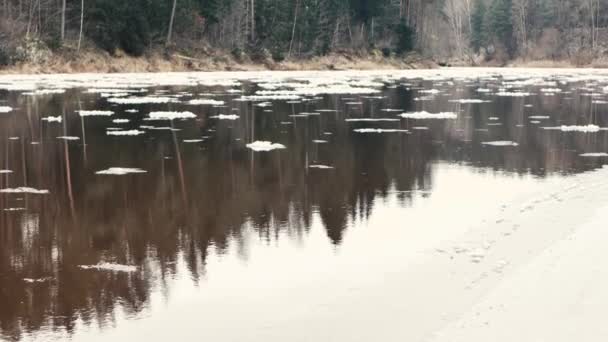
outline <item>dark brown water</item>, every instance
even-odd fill
[[[309,93],[296,100],[270,100],[270,106],[258,106],[259,102],[237,101],[242,95],[262,94],[279,86],[264,87],[264,80],[252,79],[224,86],[210,85],[163,86],[133,85],[138,92],[125,97],[174,97],[171,103],[117,104],[86,86],[69,85],[64,93],[30,95],[26,90],[0,90],[0,105],[14,108],[0,115],[0,169],[13,171],[0,174],[0,189],[31,188],[49,193],[0,193],[0,340],[142,340],[279,341],[371,340],[376,336],[395,337],[404,326],[388,325],[405,310],[417,310],[400,301],[399,275],[405,264],[434,243],[463,231],[470,223],[550,181],[601,167],[608,159],[580,154],[608,152],[608,133],[603,130],[586,133],[544,128],[568,125],[608,127],[608,109],[602,83],[595,80],[569,80],[542,77],[547,84],[528,82],[525,74],[520,77],[384,79],[372,94]],[[192,111],[196,119],[156,121],[144,120],[153,111]],[[418,120],[399,118],[399,113],[424,111],[432,113],[454,112],[458,118]],[[268,152],[255,152],[245,146],[253,141],[270,141],[286,147]],[[146,172],[124,175],[96,174],[111,167],[137,168]],[[109,136],[108,126],[144,132],[136,136]],[[113,110],[113,116],[79,116],[78,110]],[[225,102],[224,106],[186,104],[189,100],[205,98]],[[511,86],[506,92],[525,91],[529,96],[496,96],[507,83]],[[359,133],[360,128],[402,129],[398,132]],[[397,121],[346,121],[355,118],[389,118]],[[492,146],[484,142],[511,141],[518,146]],[[458,99],[484,99],[485,103],[458,103]],[[240,116],[235,120],[217,120],[219,114]],[[41,121],[47,116],[62,117],[62,122]],[[57,139],[61,136],[74,136],[79,140]],[[127,123],[113,123],[114,119],[129,119]],[[0,81],[7,88],[16,81]],[[435,95],[423,91],[437,88]]]

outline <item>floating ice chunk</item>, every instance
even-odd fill
[[[346,122],[391,122],[400,121],[400,119],[388,118],[352,118],[350,119],[345,119]]]
[[[0,106],[0,113],[7,113],[12,111],[13,109],[12,107],[4,106]]]
[[[129,119],[115,119],[111,121],[114,123],[119,124],[131,122],[130,121]]]
[[[0,169],[0,174],[10,174],[14,172],[11,170],[6,169],[2,169],[1,171]]]
[[[598,158],[603,157],[608,157],[608,153],[584,153],[579,155],[582,157]]]
[[[536,115],[538,116],[530,116],[527,118],[534,120],[541,120],[550,119],[550,117],[548,116],[540,116]]]
[[[492,92],[492,90],[487,88],[478,88],[476,91],[480,93],[488,93]]]
[[[112,103],[121,104],[155,104],[168,103],[177,102],[177,99],[170,97],[159,97],[146,96],[142,97],[134,97],[122,98],[116,97],[108,98],[108,102]]]
[[[78,112],[81,117],[92,116],[111,116],[115,113],[113,111],[95,110],[80,110]]]
[[[246,145],[247,147],[248,148],[254,151],[259,152],[264,152],[271,151],[277,149],[283,149],[287,148],[284,145],[276,143],[272,143],[268,141],[256,141],[254,142]]]
[[[361,129],[355,129],[354,132],[359,133],[409,133],[409,131],[408,130],[398,129],[384,129],[368,128],[365,128]]]
[[[209,105],[218,106],[223,105],[226,103],[225,102],[220,100],[206,99],[194,99],[189,101],[188,100],[187,104],[192,105]]]
[[[196,115],[193,113],[188,111],[180,112],[160,111],[158,112],[152,112],[149,114],[149,118],[153,120],[164,120],[185,119],[189,119],[196,118]]]
[[[136,272],[139,267],[131,265],[126,265],[110,263],[100,263],[96,265],[79,265],[78,267],[85,270],[111,271],[112,272]]]
[[[505,97],[525,97],[534,95],[532,93],[524,92],[516,92],[502,91],[495,94],[496,96]]]
[[[255,105],[257,107],[266,108],[272,106],[272,103],[270,102],[262,102]]]
[[[119,176],[131,174],[136,174],[147,173],[147,171],[137,168],[130,168],[116,167],[112,167],[110,168],[105,170],[97,171],[96,174],[99,175],[117,175]]]
[[[419,112],[406,113],[399,115],[403,118],[414,119],[457,119],[457,114],[452,112],[429,113],[425,111],[421,111]]]
[[[128,109],[124,111],[127,113],[137,113],[140,111],[137,109]]]
[[[235,120],[239,119],[239,116],[237,115],[228,115],[220,114],[216,116],[211,116],[210,118],[221,120]]]
[[[557,93],[562,92],[562,89],[558,88],[543,88],[539,90],[544,93]]]
[[[564,132],[576,132],[591,133],[598,132],[600,131],[600,127],[596,125],[576,126],[564,126],[566,125],[559,127],[546,127],[543,129],[547,129],[560,130]]]
[[[42,283],[50,281],[53,278],[47,277],[43,278],[24,278],[23,281],[30,284],[38,283]]]
[[[300,96],[296,95],[253,95],[249,96],[243,96],[237,99],[237,101],[251,101],[255,102],[258,101],[279,100],[300,100],[301,98]]]
[[[489,142],[482,142],[482,145],[497,146],[518,146],[519,144],[515,142],[511,141],[493,141]]]
[[[202,142],[205,140],[201,139],[187,139],[182,141],[185,143],[197,143]]]
[[[42,121],[46,121],[50,123],[53,122],[61,123],[62,121],[62,116],[58,116],[54,117],[53,116],[49,116],[41,119]]]
[[[427,130],[430,128],[423,126],[415,126],[411,128],[414,130]]]
[[[448,102],[454,102],[462,104],[473,104],[486,103],[491,102],[491,101],[479,99],[460,99],[456,100],[451,100]]]
[[[334,169],[334,167],[332,166],[316,164],[315,164],[307,166],[310,168],[319,169]]]
[[[20,187],[18,188],[10,188],[2,189],[1,188],[0,193],[17,194],[40,194],[38,195],[47,194],[51,193],[47,190],[39,190],[34,188],[26,187]]]
[[[60,136],[56,138],[59,139],[66,140],[70,141],[73,141],[80,140],[80,138],[75,136]]]
[[[419,93],[433,94],[437,94],[441,93],[441,91],[437,89],[421,89],[423,90],[419,90]]]
[[[318,144],[325,144],[329,142],[325,140],[324,140],[314,140],[311,142]]]
[[[33,91],[29,92],[26,92],[22,93],[22,95],[29,96],[46,95],[53,94],[61,94],[66,92],[66,89],[41,89]]]
[[[131,130],[123,131],[120,130],[116,131],[107,131],[106,134],[110,136],[136,136],[141,135],[146,133],[144,131],[136,130]]]
[[[379,111],[388,112],[403,112],[403,110],[402,109],[398,109],[384,108],[386,109],[382,109]]]
[[[3,209],[3,211],[8,212],[14,212],[25,211],[26,209],[27,208],[17,207],[15,208],[7,208]]]

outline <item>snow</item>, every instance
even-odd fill
[[[131,122],[130,121],[129,119],[115,119],[111,121],[114,123],[119,124]]]
[[[576,132],[591,133],[598,132],[600,131],[600,127],[596,125],[577,126],[575,125],[571,126],[567,126],[563,125],[564,126],[556,127],[543,127],[544,129],[549,130],[559,130],[565,132]]]
[[[147,173],[147,171],[137,168],[112,167],[110,168],[105,170],[97,171],[96,174],[99,175],[119,175],[119,176],[131,174],[136,174]]]
[[[403,118],[412,119],[457,119],[457,114],[452,112],[428,113],[430,112],[423,111],[418,112],[406,113],[399,115]]]
[[[10,188],[2,189],[1,188],[0,193],[17,194],[39,194],[39,195],[43,194],[47,194],[51,193],[47,190],[39,190],[34,188],[28,187],[20,187],[18,188]]]
[[[14,172],[12,170],[4,169],[0,169],[0,174],[10,174]]]
[[[0,113],[7,113],[12,111],[13,109],[12,107],[4,106],[0,106]]]
[[[254,142],[246,145],[247,147],[248,148],[254,151],[259,152],[266,152],[278,149],[283,149],[287,148],[283,145],[278,143],[274,143],[267,141],[256,141]]]
[[[66,140],[70,141],[73,141],[80,140],[80,138],[75,136],[60,136],[56,138],[59,139]]]

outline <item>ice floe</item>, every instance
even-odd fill
[[[518,146],[519,144],[515,142],[511,141],[492,141],[488,142],[482,142],[482,145],[495,146],[501,147],[504,146]]]
[[[125,131],[119,130],[115,131],[107,131],[106,134],[110,136],[136,136],[140,135],[145,134],[145,132],[140,130],[127,130]]]
[[[0,113],[7,113],[12,111],[13,109],[12,107],[4,106],[0,106]]]
[[[267,141],[256,141],[254,142],[246,145],[247,147],[248,148],[254,151],[259,152],[266,152],[278,149],[283,149],[287,148],[283,145],[278,143],[274,143]]]
[[[308,165],[309,168],[318,169],[334,169],[334,167],[332,166],[318,164]]]
[[[192,105],[205,105],[220,106],[225,104],[225,102],[220,100],[206,99],[195,99],[188,101],[187,104]]]
[[[582,126],[580,125],[578,126],[574,125],[570,126],[562,125],[564,126],[552,127],[543,127],[543,129],[548,130],[559,130],[563,132],[576,132],[591,133],[598,132],[601,130],[599,126],[595,125],[586,125]]]
[[[349,119],[345,119],[346,122],[391,122],[400,121],[400,119],[390,118],[351,118]]]
[[[166,120],[185,119],[189,119],[196,118],[196,115],[193,113],[188,111],[180,112],[163,111],[159,111],[157,112],[153,112],[149,113],[149,118],[153,120]]]
[[[235,120],[239,119],[239,116],[237,115],[228,115],[220,114],[218,115],[209,117],[211,118],[221,120]]]
[[[107,102],[118,104],[157,104],[177,102],[179,101],[175,98],[171,97],[160,97],[146,96],[144,97],[130,97],[126,98],[116,97],[108,98]]]
[[[5,169],[1,169],[0,172],[0,174],[10,174],[14,172],[11,170]]]
[[[80,140],[80,138],[75,136],[60,136],[56,138],[59,139],[66,140],[70,141],[73,141]]]
[[[360,129],[355,129],[354,132],[359,133],[409,133],[409,131],[408,130],[398,129],[386,129],[368,128],[364,128]]]
[[[110,168],[105,170],[97,171],[96,174],[99,175],[117,175],[119,176],[131,174],[136,174],[147,173],[147,171],[137,168],[112,167]]]
[[[457,119],[457,114],[452,112],[428,113],[430,112],[423,111],[418,112],[406,113],[399,115],[403,118],[412,119]]]
[[[81,117],[92,116],[111,116],[115,113],[113,111],[105,110],[80,110],[78,112]]]
[[[61,123],[62,121],[62,116],[58,116],[54,117],[53,116],[49,116],[41,119],[42,121],[46,121],[50,123],[53,122]]]
[[[131,265],[126,265],[111,263],[100,263],[95,265],[79,265],[78,267],[85,270],[111,271],[112,272],[136,272],[139,267]]]
[[[131,122],[130,121],[129,119],[115,119],[111,121],[114,123],[119,124]]]
[[[40,194],[38,195],[45,194],[50,194],[49,190],[41,190],[29,187],[20,187],[16,188],[12,188],[0,189],[0,193],[17,194]]]
[[[608,153],[584,153],[579,155],[582,157],[598,158],[603,157],[608,157]]]

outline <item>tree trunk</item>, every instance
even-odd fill
[[[289,49],[287,57],[289,58],[291,55],[293,45],[295,34],[296,27],[297,21],[299,4],[299,0],[297,0],[294,12],[294,18],[293,22],[291,38],[290,42]]]
[[[168,45],[171,43],[174,20],[176,9],[177,0],[173,0],[172,10],[171,13],[167,36],[166,45]]]
[[[80,23],[80,27],[78,43],[77,51],[79,52],[80,51],[82,38],[83,32],[84,14],[84,0],[81,0],[81,10]]]
[[[65,28],[66,10],[66,0],[62,0],[61,17],[61,41],[63,42],[65,38]]]

